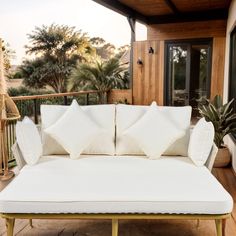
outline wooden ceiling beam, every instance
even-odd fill
[[[142,23],[147,24],[148,22],[147,17],[131,8],[128,6],[124,4],[119,1],[115,0],[92,0],[95,2],[99,3],[99,4],[104,6],[123,15],[130,18],[133,18]]]
[[[178,14],[163,15],[151,16],[148,17],[148,24],[158,24],[173,23],[182,22],[201,21],[212,20],[223,19],[227,19],[228,15],[228,10],[226,9],[218,9],[216,10],[199,11],[195,12],[188,12],[184,13],[182,12]]]
[[[117,0],[93,0],[93,1],[98,3],[129,18],[132,18],[140,22],[148,25],[149,24],[158,24],[173,23],[182,22],[201,21],[212,20],[223,19],[227,19],[228,15],[228,9],[220,9],[201,11],[187,12],[183,12],[179,11],[173,3],[172,0],[164,0],[168,6],[172,9],[173,13],[174,14],[148,16],[136,11],[130,7]]]
[[[172,1],[173,0],[164,0],[164,1],[169,8],[171,9],[174,14],[179,14],[179,11],[175,5]]]

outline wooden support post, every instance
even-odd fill
[[[217,219],[215,220],[216,228],[217,236],[223,236],[222,233],[222,219]]]
[[[129,72],[130,81],[129,82],[129,87],[131,90],[132,96],[131,96],[132,98],[132,102],[130,103],[133,103],[133,62],[134,64],[133,59],[133,43],[135,42],[136,38],[136,29],[135,27],[136,23],[136,19],[132,17],[128,17],[128,22],[130,26],[131,32],[131,40],[130,55]]]
[[[6,222],[7,232],[7,236],[13,236],[14,228],[15,219],[13,218],[6,218]]]
[[[112,236],[118,236],[118,219],[112,219]]]

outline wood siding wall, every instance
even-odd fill
[[[142,105],[150,104],[154,99],[158,104],[163,105],[164,99],[164,46],[166,40],[172,40],[204,38],[213,38],[212,59],[211,88],[211,98],[217,94],[223,95],[224,66],[225,48],[226,21],[222,20],[216,20],[212,21],[209,21],[167,24],[153,25],[148,26],[147,37],[147,41],[134,42],[133,47],[134,47],[133,64],[134,73],[133,76],[133,104],[138,104]],[[154,54],[149,54],[148,50],[150,46],[154,48]],[[144,64],[142,66],[138,65],[136,61],[140,58]]]
[[[155,40],[156,41],[152,41],[134,42],[134,48],[133,79],[133,104],[148,105],[154,100],[158,102],[158,104],[163,104],[163,93],[159,88],[163,88],[164,68],[164,57],[162,56],[164,52],[164,42],[159,41]],[[149,54],[148,51],[151,46],[154,50],[154,54]],[[142,60],[143,65],[138,65],[137,62],[139,58]]]

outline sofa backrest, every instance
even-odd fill
[[[108,135],[101,138],[100,141],[96,140],[96,142],[92,142],[91,145],[84,150],[83,154],[110,154],[115,152],[115,105],[91,105],[89,106],[82,106],[82,109],[88,114],[90,118],[102,128],[107,131]],[[53,124],[64,114],[68,107],[69,106],[55,105],[41,105],[41,120],[42,126],[41,124],[42,133],[43,155],[51,155],[55,154],[62,155],[67,153],[61,145],[44,132],[44,130]],[[108,145],[104,145],[105,142]]]
[[[117,155],[144,155],[144,154],[137,144],[131,139],[128,137],[123,135],[124,131],[131,126],[144,115],[147,110],[149,106],[126,105],[120,104],[116,108],[116,151]],[[187,156],[189,139],[190,135],[190,130],[191,114],[192,108],[189,106],[181,107],[177,107],[159,106],[160,109],[163,110],[172,122],[177,126],[185,130],[185,136],[179,139],[167,149],[163,155],[176,155]]]
[[[144,115],[147,110],[148,106],[120,105],[92,105],[88,106],[84,106],[83,108],[89,116],[103,128],[107,130],[110,134],[110,138],[106,142],[110,142],[115,152],[115,142],[116,144],[116,155],[122,155],[126,154],[133,155],[144,155],[140,149],[133,142],[122,136],[122,133]],[[43,130],[56,122],[64,113],[67,110],[68,106],[52,105],[41,105],[41,116],[42,124],[40,129],[41,131],[44,151],[44,155],[59,154],[67,154],[65,150],[54,140],[49,137]],[[180,155],[187,156],[187,152],[190,133],[190,127],[191,107],[187,106],[188,107],[159,107],[165,111],[175,124],[186,130],[186,134],[182,140],[177,140],[173,147],[164,153],[166,155]],[[93,148],[89,147],[85,150],[84,154],[105,154],[106,150],[101,153],[101,146],[106,147],[106,145],[102,145],[105,141],[101,139],[101,143],[92,143]],[[25,163],[21,153],[17,144],[14,144],[12,148],[13,153],[16,158],[16,162],[20,168],[24,166]],[[218,150],[215,144],[214,144],[208,159],[205,165],[210,170],[212,169],[216,155]],[[96,146],[100,153],[96,151]]]

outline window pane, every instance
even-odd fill
[[[196,45],[192,45],[191,52],[191,59],[190,80],[190,99],[189,104],[192,106],[193,110],[193,116],[199,116],[198,109],[199,103],[201,102],[202,98],[208,98],[209,84],[210,79],[209,76],[210,71],[209,70],[210,50],[208,45],[200,45],[194,44]]]
[[[185,46],[170,46],[169,49],[169,63],[168,67],[169,75],[169,80],[171,83],[171,91],[170,91],[172,99],[171,100],[171,105],[176,106],[183,106],[188,104],[186,94],[187,94],[186,79],[186,74],[187,54],[187,47]]]

